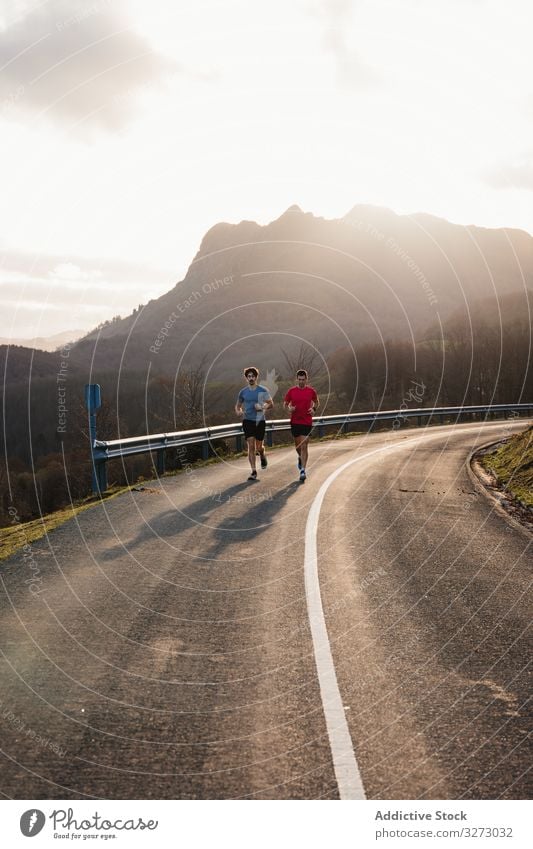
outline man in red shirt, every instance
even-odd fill
[[[297,384],[289,389],[284,398],[284,406],[291,412],[291,432],[294,438],[296,451],[298,455],[298,468],[300,472],[300,482],[304,482],[306,478],[306,468],[308,456],[308,439],[312,429],[312,415],[319,405],[319,399],[314,388],[307,385],[308,375],[304,369],[299,369],[296,374]]]

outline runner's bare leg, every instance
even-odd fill
[[[302,468],[306,468],[307,461],[308,455],[308,437],[302,436],[295,436],[295,445],[297,453],[300,458]]]
[[[256,455],[255,451],[256,441],[253,436],[246,439],[248,450],[248,457],[252,471],[256,471]]]

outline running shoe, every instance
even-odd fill
[[[306,479],[306,473],[304,469],[302,468],[300,472],[299,480],[303,483]]]
[[[257,475],[257,471],[252,471],[248,478],[248,481],[257,481],[258,479]]]
[[[266,456],[267,455],[263,452],[260,456],[261,464],[261,468],[263,468],[263,469],[267,467],[268,463]]]

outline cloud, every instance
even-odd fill
[[[113,314],[122,311],[129,312],[129,299],[138,297],[138,302],[142,302],[141,291],[128,290],[127,299],[121,300],[118,292],[113,292],[110,286],[96,286],[57,280],[40,280],[33,278],[0,280],[0,311],[3,317],[2,332],[4,336],[10,335],[17,338],[47,335],[63,331],[81,328],[88,330]]]
[[[348,87],[373,85],[381,80],[380,75],[372,68],[361,60],[355,50],[348,43],[347,33],[350,28],[355,4],[353,0],[321,0],[316,8],[325,23],[324,42],[324,47],[334,55],[336,62],[339,82]]]
[[[82,307],[76,304],[67,305],[58,301],[30,300],[10,300],[2,298],[0,286],[0,307],[4,316],[9,315],[9,321],[5,317],[2,326],[2,340],[10,339],[14,340],[29,339],[37,337],[47,337],[57,333],[78,331],[87,332],[103,321],[110,319],[113,313],[107,305],[85,303]],[[120,307],[114,311],[119,312]]]
[[[42,279],[79,280],[84,281],[104,278],[115,286],[124,286],[134,281],[144,285],[149,290],[167,284],[170,289],[175,283],[175,272],[146,264],[114,259],[81,257],[69,255],[45,255],[13,250],[4,250],[0,249],[0,279],[4,277],[29,279],[34,278]]]
[[[43,335],[43,327],[47,334],[75,328],[91,329],[99,323],[117,313],[126,315],[139,305],[172,289],[176,282],[174,273],[142,264],[112,260],[25,254],[17,251],[0,251],[0,313],[3,317],[4,333],[9,332],[18,337]]]
[[[88,304],[106,307],[108,311],[112,295],[116,297],[121,293],[117,290],[110,293],[110,285],[103,282],[99,285],[90,285],[76,281],[61,281],[57,280],[42,281],[34,279],[26,279],[22,281],[0,281],[0,304],[5,307],[22,304],[26,307],[33,305],[52,310],[65,311],[65,307],[79,306],[85,308]],[[128,299],[137,297],[142,299],[143,291],[142,286],[132,287],[128,288]]]
[[[533,154],[529,153],[519,158],[515,163],[503,164],[492,168],[484,174],[485,182],[492,187],[501,189],[516,188],[529,191],[533,191]]]
[[[181,65],[155,52],[145,38],[130,28],[122,6],[115,0],[96,0],[92,4],[79,0],[56,0],[34,7],[5,27],[0,34],[0,104],[11,107],[10,116],[23,109],[41,112],[55,120],[108,130],[120,129],[132,118],[140,91],[162,84],[171,74],[182,73]]]

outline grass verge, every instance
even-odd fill
[[[505,488],[510,495],[527,507],[533,507],[533,425],[522,432],[512,436],[502,444],[491,449],[477,458],[484,469],[493,475],[499,485]]]
[[[90,496],[78,502],[73,503],[67,507],[27,522],[21,522],[15,515],[11,525],[0,529],[0,561],[7,558],[23,547],[45,536],[48,532],[61,525],[79,513],[94,506],[104,500],[108,500],[132,488],[128,486],[120,487],[116,486],[109,489],[102,498],[94,496]]]

